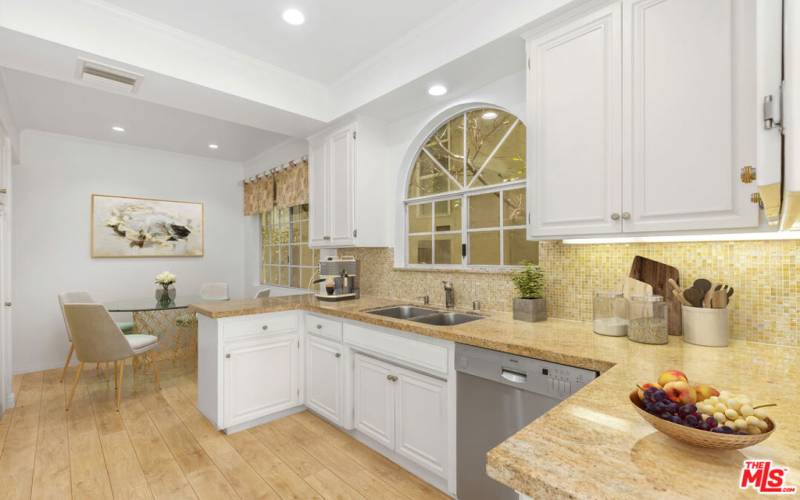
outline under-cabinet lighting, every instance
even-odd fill
[[[291,8],[284,11],[282,15],[283,20],[287,23],[294,26],[302,25],[305,21],[305,17],[303,13],[297,9]]]
[[[728,241],[751,241],[774,240],[796,240],[800,239],[800,231],[784,231],[782,232],[744,233],[714,234],[667,235],[655,236],[623,237],[615,238],[587,238],[565,239],[562,243],[575,245],[584,244],[619,244],[642,243],[699,242]]]
[[[122,133],[125,132],[125,128],[121,126],[115,125],[116,126],[112,126],[111,129],[116,132]]]
[[[447,89],[444,85],[438,84],[434,85],[433,85],[428,89],[428,93],[433,96],[441,96],[446,94],[447,93]]]
[[[219,148],[219,145],[212,143],[207,146],[211,149],[215,150]]]

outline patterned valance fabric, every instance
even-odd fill
[[[277,208],[286,208],[308,203],[309,198],[308,177],[308,163],[305,159],[298,162],[291,162],[287,168],[256,178],[244,181],[244,215],[252,215],[262,213]]]

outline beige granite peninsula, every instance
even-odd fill
[[[367,314],[364,310],[401,303],[396,300],[367,297],[358,300],[332,303],[319,302],[309,295],[203,304],[191,307],[198,313],[215,318],[299,309],[363,322],[457,342],[600,371],[601,376],[489,452],[487,474],[514,489],[535,498],[682,498],[755,496],[755,492],[738,490],[738,479],[742,461],[747,458],[768,458],[789,469],[788,482],[800,486],[800,389],[800,349],[734,340],[729,348],[712,348],[688,345],[676,336],[666,346],[652,346],[593,334],[589,323],[559,320],[531,324],[512,320],[509,313],[492,313],[484,320],[448,327],[439,327]],[[749,395],[756,402],[773,402],[779,404],[769,412],[777,426],[773,435],[761,444],[741,450],[715,451],[688,446],[658,433],[637,415],[627,398],[634,384],[656,379],[661,371],[672,368],[684,371],[692,382],[707,382],[719,388]]]

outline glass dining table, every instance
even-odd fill
[[[196,344],[197,326],[195,313],[186,310],[192,304],[212,302],[197,295],[182,295],[178,294],[170,303],[159,302],[154,296],[149,298],[143,297],[104,302],[107,310],[112,313],[132,313],[135,333],[151,334],[159,338],[159,352],[171,351],[173,360],[183,357],[193,356]]]

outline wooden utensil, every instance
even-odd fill
[[[692,307],[702,307],[704,295],[698,288],[691,287],[684,290],[683,293],[684,298],[690,303]]]
[[[728,297],[727,292],[723,289],[711,291],[713,295],[711,299],[711,307],[719,309],[726,308],[728,304]]]
[[[670,290],[675,288],[669,284],[669,280],[673,280],[678,287],[680,283],[680,273],[675,267],[637,255],[633,260],[629,276],[633,278],[652,285],[653,294],[663,296],[668,308],[668,331],[670,335],[682,335],[681,302]]]
[[[699,290],[704,296],[708,291],[712,289],[712,284],[709,280],[700,278],[694,281],[693,287]]]
[[[673,296],[675,296],[681,304],[691,307],[692,306],[690,302],[684,298],[682,291],[682,290],[678,289],[674,289],[672,290]]]

